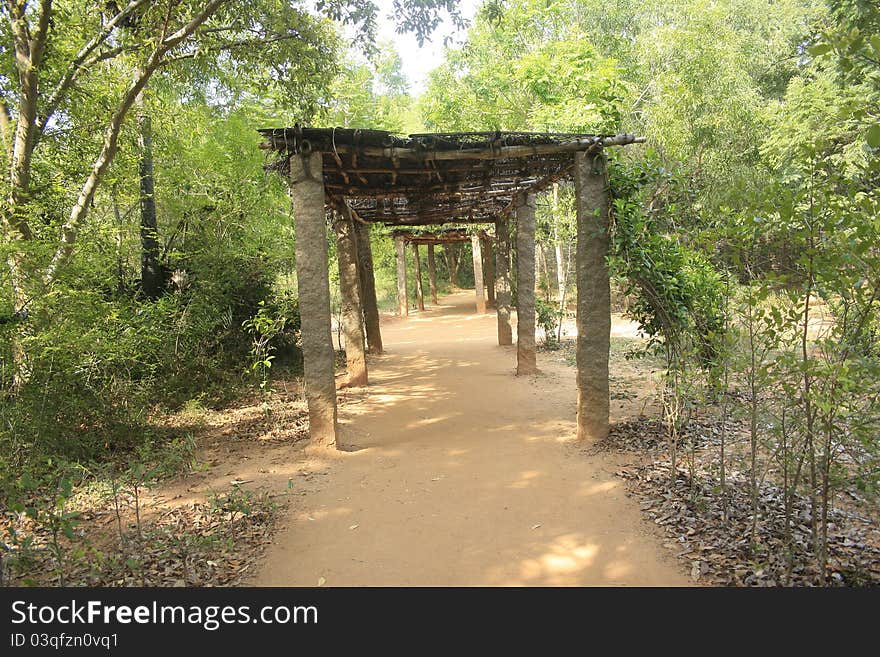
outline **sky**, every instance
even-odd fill
[[[392,41],[401,57],[405,74],[410,83],[411,91],[414,95],[419,94],[424,88],[428,72],[437,67],[443,62],[443,44],[445,36],[451,36],[459,42],[465,38],[465,30],[457,31],[448,19],[442,24],[427,42],[420,49],[414,34],[399,35],[395,32],[393,18],[388,17],[393,11],[393,0],[374,0],[379,8],[380,16],[378,34],[379,40],[388,40]],[[473,18],[478,7],[482,4],[482,0],[460,0],[459,7],[462,16],[468,20]]]

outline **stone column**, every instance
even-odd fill
[[[420,257],[417,243],[413,242],[411,245],[414,259],[415,279],[416,277],[415,285],[417,301],[417,306],[418,310],[423,311],[425,310],[422,284],[422,278]]]
[[[521,193],[517,198],[516,211],[517,224],[516,231],[517,266],[517,375],[528,375],[537,373],[535,338],[536,319],[535,314],[535,217],[536,199],[534,194]]]
[[[336,233],[342,320],[345,343],[348,385],[354,387],[366,386],[368,382],[367,366],[365,356],[365,342],[363,330],[363,313],[359,280],[355,231],[351,218],[336,214],[334,228]]]
[[[374,269],[370,238],[370,226],[354,220],[358,253],[359,278],[367,342],[370,354],[382,354],[383,348],[380,327],[380,323],[374,276]]]
[[[310,435],[313,443],[324,446],[334,446],[337,439],[337,416],[335,374],[335,353],[332,341],[329,279],[322,166],[322,157],[319,152],[306,155],[293,155],[290,159],[290,190],[295,228],[295,250],[299,306],[301,315],[301,333],[304,362],[304,385],[309,415]]]
[[[495,256],[497,329],[499,345],[512,345],[512,331],[510,323],[510,311],[511,297],[509,263],[509,243],[510,237],[508,220],[505,216],[503,219],[498,219],[495,224],[496,240]]]
[[[577,347],[576,351],[578,395],[577,420],[579,439],[596,441],[607,437],[609,429],[610,399],[609,392],[609,361],[611,318],[610,279],[606,258],[609,250],[609,215],[610,199],[604,154],[589,154],[581,152],[574,155],[575,166],[574,170],[576,197],[577,225],[576,265],[577,287]]]
[[[406,277],[405,246],[403,237],[395,237],[397,268],[398,311],[400,316],[408,316],[407,284]]]
[[[473,264],[475,285],[476,305],[476,312],[483,315],[486,311],[486,304],[484,292],[484,287],[482,267],[482,256],[479,237],[475,234],[471,236],[473,256]]]
[[[438,301],[436,283],[435,252],[435,244],[427,244],[427,259],[429,279],[429,287],[432,305],[438,305]]]

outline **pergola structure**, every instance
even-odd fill
[[[430,295],[433,304],[438,304],[436,285],[435,246],[440,245],[448,247],[452,245],[470,242],[472,247],[477,313],[486,313],[487,304],[486,293],[488,293],[488,305],[494,306],[495,302],[494,268],[491,261],[491,243],[495,237],[484,230],[467,230],[456,227],[434,229],[430,232],[416,231],[411,228],[393,230],[391,235],[395,238],[397,262],[397,285],[399,314],[404,315],[408,314],[409,308],[407,293],[405,246],[410,245],[413,252],[416,280],[416,305],[419,310],[425,310],[422,285],[421,262],[419,252],[419,245],[426,245]]]
[[[328,262],[325,223],[329,211],[336,234],[349,385],[367,385],[368,379],[364,343],[373,354],[382,351],[368,231],[370,223],[380,223],[397,228],[398,277],[404,281],[401,312],[407,312],[405,285],[405,242],[433,244],[430,238],[416,236],[413,226],[494,225],[495,263],[493,285],[500,345],[512,345],[510,275],[511,217],[515,222],[517,289],[517,375],[536,374],[535,333],[535,194],[563,178],[575,179],[577,219],[577,332],[578,438],[601,439],[607,435],[609,423],[610,282],[606,261],[609,243],[609,193],[604,148],[643,141],[631,134],[607,135],[507,132],[439,134],[415,134],[403,139],[386,131],[297,127],[260,130],[265,139],[262,147],[278,155],[269,167],[288,177],[296,231],[296,259],[304,364],[304,378],[312,441],[324,445],[338,444],[334,352],[331,334]],[[480,233],[472,232],[479,311],[484,312]],[[435,244],[454,239],[452,230],[431,232]]]

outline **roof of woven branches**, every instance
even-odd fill
[[[265,140],[261,147],[278,155],[267,167],[287,175],[291,156],[316,152],[322,153],[325,191],[328,205],[340,211],[350,208],[358,220],[396,226],[424,226],[454,223],[489,223],[511,212],[517,194],[537,192],[570,175],[573,168],[573,152],[598,152],[608,146],[633,143],[643,140],[631,134],[607,135],[555,133],[488,132],[414,134],[402,138],[386,131],[343,128],[313,128],[297,127],[259,130]]]
[[[392,237],[401,237],[406,243],[426,245],[437,245],[470,242],[474,235],[483,239],[494,240],[494,234],[473,228],[469,230],[458,226],[444,226],[446,227],[420,225],[413,227],[401,227],[396,224],[391,233]]]

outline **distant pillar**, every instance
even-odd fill
[[[487,300],[487,305],[491,307],[495,307],[496,301],[496,291],[495,270],[492,257],[493,251],[491,239],[485,239],[483,246],[484,250],[483,253],[484,271],[486,284]]]
[[[425,310],[423,294],[421,266],[418,244],[414,242],[411,245],[413,254],[415,269],[415,284],[418,310],[423,311]]]
[[[370,229],[368,225],[354,220],[358,253],[358,260],[359,278],[367,342],[370,354],[382,354],[383,348],[380,327],[380,323],[374,276],[373,258],[370,240]]]
[[[482,267],[482,256],[479,236],[474,234],[471,237],[473,256],[473,264],[475,285],[476,305],[476,312],[483,315],[486,311],[486,303],[484,293],[484,287]]]
[[[438,305],[438,301],[436,283],[435,252],[435,244],[427,244],[427,260],[429,280],[429,287],[432,305]]]
[[[536,199],[534,194],[520,193],[516,200],[516,216],[517,220],[516,233],[517,265],[517,375],[529,375],[537,372],[535,339],[535,216]]]
[[[397,265],[397,271],[398,311],[401,316],[408,316],[407,286],[406,275],[405,246],[403,237],[396,237],[395,241]]]
[[[309,415],[309,429],[312,442],[324,446],[335,446],[337,437],[337,416],[335,374],[335,353],[332,342],[328,260],[326,237],[322,155],[318,152],[307,155],[293,155],[290,159],[290,193],[296,232],[295,247],[298,293],[301,321],[301,334],[304,363],[304,386]]]
[[[355,231],[351,217],[336,215],[334,225],[337,241],[337,251],[342,322],[345,339],[346,361],[349,386],[356,387],[365,386],[369,383],[365,355],[365,342],[363,330],[363,313],[359,280]]]
[[[609,361],[611,318],[610,281],[606,258],[609,250],[609,213],[610,199],[604,153],[590,154],[579,152],[574,155],[575,167],[574,172],[576,196],[577,226],[576,264],[577,284],[577,347],[576,352],[578,395],[577,418],[577,439],[597,441],[607,437],[609,430],[610,400],[609,391]]]
[[[509,264],[509,220],[505,217],[496,221],[495,228],[496,236],[495,261],[496,299],[498,345],[512,345],[512,331],[510,323],[510,308],[511,298]]]

